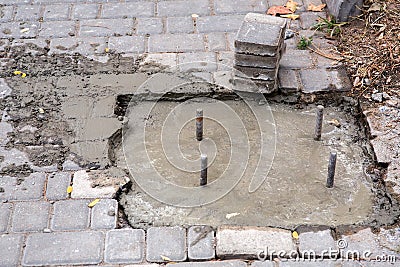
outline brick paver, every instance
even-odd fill
[[[18,266],[19,258],[20,258],[23,239],[23,235],[19,235],[3,234],[4,235],[0,235],[0,266],[5,267],[14,266]]]
[[[85,229],[89,227],[89,222],[90,210],[88,206],[90,201],[86,200],[66,200],[62,201],[59,201],[54,204],[54,211],[53,218],[51,224],[51,228],[54,230],[74,230]]]
[[[67,198],[68,197],[67,188],[70,184],[71,180],[71,176],[70,173],[57,173],[49,175],[47,182],[46,195],[47,200],[62,200]]]
[[[8,226],[10,219],[12,204],[8,203],[1,203],[0,206],[0,233],[6,232],[8,228]]]
[[[48,223],[50,204],[47,202],[41,201],[36,202],[19,202],[14,204],[14,208],[12,222],[12,231],[18,232],[41,231],[48,227]]]
[[[28,266],[53,265],[80,264],[97,264],[101,262],[102,258],[102,253],[104,246],[104,237],[102,232],[63,232],[61,233],[38,233],[28,236],[22,263]]]
[[[147,261],[152,262],[163,262],[165,261],[162,256],[166,257],[173,261],[185,261],[187,257],[186,252],[186,230],[180,227],[152,227],[147,230],[147,238],[146,257]]]
[[[45,178],[45,173],[34,173],[29,176],[24,178],[10,177],[5,176],[1,177],[0,182],[0,186],[4,189],[4,193],[0,193],[0,200],[37,200],[43,198]]]
[[[108,232],[106,236],[105,255],[105,262],[110,263],[116,263],[120,264],[127,263],[139,263],[144,260],[145,234],[143,230],[125,229],[119,229],[117,230],[113,230]]]
[[[112,229],[116,227],[118,211],[118,204],[116,200],[112,199],[103,199],[92,208],[91,217],[91,228],[94,229]]]

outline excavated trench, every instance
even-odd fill
[[[130,174],[132,182],[118,192],[118,200],[131,227],[144,228],[156,225],[179,225],[202,224],[217,226],[225,224],[236,225],[271,226],[292,229],[302,225],[319,226],[367,225],[376,227],[395,224],[400,212],[398,201],[387,192],[382,178],[386,167],[374,165],[373,156],[357,102],[344,96],[319,96],[317,102],[326,106],[322,140],[314,142],[315,104],[302,103],[284,104],[289,98],[269,99],[269,104],[258,96],[240,95],[186,73],[163,71],[156,80],[151,80],[155,68],[151,71],[140,71],[140,61],[113,55],[104,64],[76,55],[47,56],[47,50],[29,46],[9,51],[11,58],[7,69],[25,69],[29,74],[26,79],[10,75],[3,77],[13,91],[0,103],[14,130],[8,133],[7,149],[15,149],[27,155],[26,159],[1,166],[1,175],[27,175],[37,167],[61,166],[68,159],[86,168],[96,169],[119,168]],[[338,153],[335,187],[331,190],[325,187],[329,154],[332,150]],[[209,154],[208,186],[199,187],[199,156],[201,152]],[[198,142],[195,138],[195,108],[202,108],[205,115],[204,141]],[[167,93],[157,90],[161,87],[169,88]],[[19,56],[27,50],[36,52]]]

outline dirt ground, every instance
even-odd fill
[[[380,92],[385,93],[391,96],[400,96],[399,88],[400,84],[400,26],[399,22],[400,12],[400,1],[396,0],[366,0],[362,15],[355,18],[347,24],[340,27],[341,31],[339,39],[338,50],[344,58],[344,63],[348,73],[353,82],[353,95],[362,96],[369,99],[372,93]]]

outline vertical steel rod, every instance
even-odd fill
[[[203,154],[201,156],[201,167],[200,182],[200,186],[203,186],[207,184],[207,170],[208,160],[207,155]]]
[[[196,112],[196,138],[199,142],[200,141],[203,139],[203,110],[201,109],[197,109]]]
[[[322,126],[323,119],[323,115],[324,107],[322,105],[318,105],[317,108],[316,113],[317,117],[316,120],[316,124],[315,131],[314,140],[318,141],[321,140]]]
[[[328,168],[327,184],[326,185],[327,188],[332,188],[334,184],[334,179],[336,166],[337,154],[336,152],[331,152],[330,155],[329,163]]]

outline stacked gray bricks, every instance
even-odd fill
[[[246,91],[266,93],[272,93],[278,90],[278,77],[277,79],[280,58],[284,50],[284,37],[286,26],[286,20],[282,18],[262,14],[250,13],[246,16],[236,36],[235,43],[235,59],[234,63],[235,73],[233,80],[234,88],[239,91]]]

